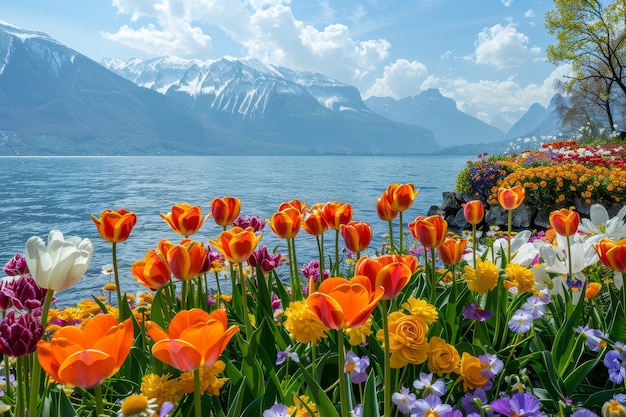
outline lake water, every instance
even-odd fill
[[[4,264],[17,252],[24,252],[27,238],[36,235],[47,241],[48,231],[59,228],[66,236],[75,235],[93,240],[94,256],[88,273],[74,288],[56,294],[61,305],[98,294],[109,278],[100,273],[102,266],[111,263],[111,245],[100,238],[90,216],[100,214],[102,210],[123,208],[137,213],[138,221],[128,240],[118,245],[118,260],[122,290],[131,293],[144,290],[129,273],[129,266],[165,237],[177,243],[180,239],[158,215],[169,212],[173,204],[184,202],[201,206],[204,213],[209,213],[212,198],[230,195],[240,198],[242,202],[241,214],[270,218],[281,202],[299,199],[310,205],[335,200],[352,204],[354,212],[353,219],[370,223],[373,228],[373,248],[379,248],[388,224],[379,220],[376,213],[376,200],[390,183],[413,183],[420,191],[411,209],[404,214],[403,222],[408,223],[420,215],[426,215],[430,207],[441,205],[443,191],[453,191],[457,174],[466,164],[468,156],[298,156],[134,157],[0,157],[0,264]],[[298,261],[301,265],[317,258],[316,239],[302,230],[296,238]],[[193,238],[206,244],[220,233],[221,229],[210,218]],[[260,244],[286,254],[286,241],[276,238],[268,225]],[[328,232],[325,238],[327,254],[334,249],[334,233]]]

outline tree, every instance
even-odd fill
[[[546,29],[557,38],[557,44],[547,46],[547,58],[555,64],[571,62],[573,74],[566,85],[566,91],[575,93],[577,99],[586,98],[586,103],[598,106],[606,113],[608,128],[613,129],[613,111],[610,103],[621,102],[626,93],[626,82],[623,78],[626,64],[626,0],[618,0],[605,6],[600,0],[554,0],[555,8],[546,14]]]

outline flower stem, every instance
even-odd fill
[[[118,308],[121,313],[122,310],[122,296],[120,286],[118,270],[118,267],[116,251],[116,242],[112,242],[112,257],[114,273],[114,277],[116,289],[118,305]],[[121,322],[121,317],[119,319]]]
[[[29,415],[34,416],[38,415],[37,409],[38,410],[40,387],[41,373],[42,369],[37,355],[33,355],[33,361],[32,372],[30,384],[31,389],[28,407],[28,411]],[[47,326],[48,316],[50,305],[54,294],[54,290],[48,289],[46,293],[46,296],[42,310],[41,321],[43,329],[45,330]]]
[[[508,235],[507,256],[507,261],[506,259],[507,264],[511,262],[511,244],[512,224],[512,210],[508,210]]]
[[[384,391],[383,395],[384,409],[384,417],[391,417],[391,390],[392,392],[391,381],[390,356],[389,346],[390,342],[388,321],[389,305],[389,300],[381,300],[383,328],[384,338]]]
[[[401,254],[403,253],[403,212],[399,212],[399,248],[398,253]]]
[[[239,263],[239,271],[241,287],[243,309],[244,323],[246,331],[246,338],[249,339],[252,334],[252,329],[248,312],[247,287],[247,280],[244,274],[243,265],[242,263]]]
[[[393,235],[393,227],[392,222],[390,219],[388,222],[389,230],[390,248],[390,253],[393,254],[395,250],[394,240]]]
[[[476,232],[477,232],[476,228],[476,224],[472,224],[472,234],[473,254],[473,266],[474,270],[476,268],[477,260],[477,255],[476,253],[477,249]]]
[[[102,415],[103,413],[103,402],[102,391],[102,387],[101,385],[97,385],[94,389],[94,393],[96,406],[96,416],[98,417]]]
[[[201,405],[200,380],[200,368],[194,370],[194,403],[195,417],[202,417],[201,409]]]
[[[339,383],[341,407],[341,417],[349,417],[348,406],[347,394],[346,377],[344,369],[345,365],[345,350],[344,333],[344,329],[339,328],[338,331],[338,343],[339,365],[338,369],[339,373]]]
[[[335,272],[333,276],[338,276],[339,274],[339,229],[337,229],[335,235]]]
[[[429,299],[429,303],[434,305],[436,298],[437,277],[436,273],[436,269],[435,248],[430,249],[431,253],[431,277],[430,281],[431,285]]]

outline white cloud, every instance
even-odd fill
[[[422,91],[422,86],[428,74],[427,68],[421,63],[416,61],[410,61],[403,59],[399,59],[391,64],[384,67],[384,72],[382,78],[377,78],[374,84],[365,92],[364,97],[376,96],[381,97],[389,96],[397,99],[415,95]]]
[[[123,26],[115,33],[105,33],[104,37],[155,55],[177,55],[185,57],[194,57],[211,47],[211,37],[203,33],[200,27],[204,24],[216,26],[242,46],[244,55],[265,62],[300,70],[323,71],[326,75],[347,82],[355,82],[378,66],[388,55],[391,44],[385,39],[354,40],[347,25],[340,24],[330,24],[320,29],[297,19],[289,6],[290,0],[197,0],[193,1],[179,0],[164,0],[156,5],[148,0],[113,0],[119,14],[130,15],[131,22]]]
[[[497,24],[489,28],[486,28],[479,33],[474,54],[476,63],[494,67],[499,70],[518,66],[525,62],[527,59],[538,53],[537,47],[528,48],[529,38],[516,30],[515,25],[511,24],[504,26]]]
[[[530,9],[526,11],[524,15],[525,18],[531,18],[535,17],[534,11],[531,9]]]
[[[506,7],[509,7],[513,4],[514,0],[501,0],[502,4]]]

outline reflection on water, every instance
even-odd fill
[[[102,266],[111,262],[111,245],[100,238],[90,216],[100,214],[102,210],[125,208],[138,214],[138,221],[128,241],[117,245],[121,279],[123,291],[134,293],[143,289],[130,274],[129,266],[165,237],[175,242],[180,239],[158,215],[168,212],[173,204],[186,201],[193,205],[200,205],[207,214],[213,198],[231,195],[242,200],[242,214],[270,218],[281,202],[296,199],[304,200],[309,205],[336,200],[353,204],[354,219],[372,223],[374,238],[373,248],[379,248],[388,225],[377,218],[375,203],[389,183],[414,183],[420,191],[414,205],[404,216],[405,224],[419,215],[425,215],[431,206],[441,204],[441,192],[453,190],[457,173],[464,167],[467,157],[385,156],[273,156],[251,157],[227,156],[203,157],[1,157],[0,188],[0,263],[4,264],[17,252],[23,252],[26,240],[35,234],[46,240],[49,230],[60,229],[64,234],[90,238],[94,245],[94,257],[89,272],[74,288],[58,294],[60,304],[97,294],[109,278],[100,272]],[[295,238],[300,265],[317,257],[316,240],[303,231]],[[218,235],[222,229],[209,219],[194,239],[207,243]],[[267,226],[261,243],[284,254],[287,246]],[[334,245],[334,236],[326,239],[328,245]]]

